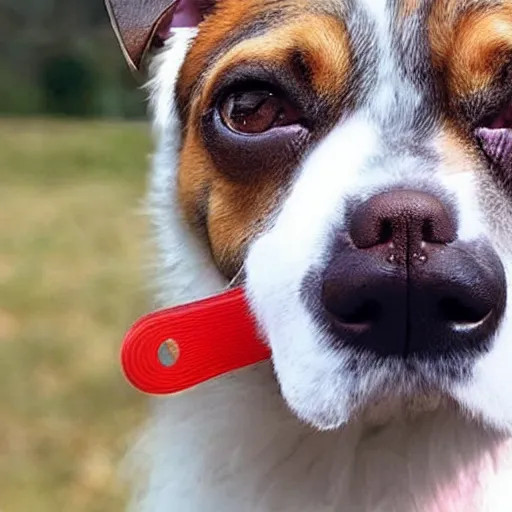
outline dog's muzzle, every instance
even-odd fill
[[[311,306],[317,319],[328,328],[337,344],[350,346],[358,351],[370,351],[380,356],[411,356],[431,358],[464,352],[481,352],[488,347],[504,313],[506,300],[506,278],[500,259],[488,242],[482,239],[470,242],[457,240],[457,218],[444,201],[425,192],[402,190],[379,193],[353,208],[347,220],[348,229],[336,233],[329,262],[321,273],[307,279],[303,290],[304,298]]]

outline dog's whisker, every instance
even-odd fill
[[[242,265],[235,275],[231,280],[226,287],[226,291],[234,287],[242,285],[245,280],[245,264],[242,264]]]

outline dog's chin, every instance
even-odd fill
[[[321,404],[313,399],[309,400],[300,399],[296,396],[292,396],[282,393],[288,406],[300,421],[319,431],[329,431],[345,429],[353,425],[358,425],[364,428],[371,428],[385,425],[397,420],[413,421],[419,419],[423,416],[436,413],[444,410],[450,413],[460,414],[462,418],[466,415],[464,410],[457,401],[443,391],[433,389],[407,393],[402,393],[398,391],[387,394],[380,394],[358,399],[354,397],[342,397],[339,401],[329,404],[325,403]]]
[[[291,411],[304,423],[319,431],[343,430],[355,425],[364,428],[378,427],[397,421],[417,421],[430,415],[443,414],[459,417],[461,422],[472,423],[486,429],[502,432],[509,430],[478,410],[468,407],[452,391],[454,381],[453,372],[464,366],[460,361],[451,365],[444,363],[436,365],[400,360],[390,360],[379,365],[371,356],[366,362],[355,366],[362,370],[360,374],[341,371],[336,375],[329,371],[319,370],[310,372],[314,377],[298,383],[297,379],[289,379],[290,372],[281,379],[278,371],[278,379],[283,397]]]

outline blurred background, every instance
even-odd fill
[[[143,283],[147,255],[145,219],[141,212],[150,143],[145,118],[145,98],[124,63],[101,0],[0,0],[0,512],[37,512],[62,511],[113,512],[123,510],[126,490],[116,474],[144,416],[145,400],[124,382],[118,362],[119,346],[125,331],[150,304]]]

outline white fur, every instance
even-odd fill
[[[384,425],[357,422],[340,431],[329,433],[316,433],[300,423],[287,411],[275,385],[271,370],[267,363],[206,384],[188,393],[160,400],[153,410],[153,424],[145,434],[145,442],[136,457],[151,464],[151,477],[134,508],[137,512],[460,512],[506,512],[510,511],[509,489],[510,465],[508,443],[474,423],[462,421],[456,411],[437,411],[414,417],[400,416]]]
[[[148,200],[148,212],[153,223],[159,249],[157,264],[158,300],[167,305],[174,305],[184,301],[190,301],[205,297],[222,289],[227,284],[213,264],[207,250],[190,232],[183,220],[177,204],[175,185],[176,180],[177,162],[179,155],[180,133],[173,93],[178,73],[191,41],[196,34],[197,29],[174,29],[171,49],[156,58],[153,65],[158,71],[148,85],[151,95],[151,106],[154,113],[154,125],[157,142],[157,149],[154,159],[154,171],[151,176],[150,190]]]
[[[359,0],[376,25],[378,59],[377,78],[377,85],[370,98],[372,115],[381,121],[386,121],[392,113],[400,115],[407,115],[419,102],[420,96],[411,83],[404,81],[398,71],[391,40],[392,26],[388,0]]]
[[[357,117],[346,121],[329,135],[305,162],[303,171],[290,196],[286,201],[274,227],[254,244],[247,259],[247,287],[254,311],[272,345],[273,359],[283,394],[296,413],[319,427],[336,429],[349,418],[351,406],[350,400],[351,380],[344,368],[344,356],[339,357],[321,338],[309,312],[300,299],[300,289],[304,276],[311,267],[321,262],[322,253],[332,231],[332,213],[343,207],[343,196],[357,184],[357,172],[375,148],[377,138],[373,129],[364,118]],[[342,167],[339,162],[339,154],[346,155]]]
[[[512,322],[507,318],[491,352],[476,363],[474,380],[464,386],[448,388],[449,383],[440,383],[442,391],[455,397],[467,409],[464,413],[446,396],[417,404],[406,392],[408,383],[389,382],[394,363],[363,369],[357,379],[349,378],[343,368],[347,355],[330,349],[298,296],[300,281],[311,266],[323,260],[330,228],[341,220],[347,196],[371,194],[372,190],[401,178],[407,158],[391,173],[379,168],[365,175],[370,157],[384,145],[375,122],[377,113],[393,105],[393,93],[384,82],[389,69],[383,73],[375,103],[340,123],[310,155],[271,229],[252,244],[247,262],[248,288],[253,308],[272,346],[275,375],[268,362],[210,382],[187,393],[153,401],[152,420],[135,452],[135,459],[143,463],[143,473],[137,475],[140,487],[132,507],[138,512],[511,512],[512,508],[511,481],[512,462],[509,436],[489,429],[486,424],[512,429],[512,376],[507,363],[512,360],[512,343],[507,343]],[[187,230],[174,197],[180,132],[173,99],[175,79],[195,31],[177,30],[167,48],[155,62],[156,76],[150,85],[158,143],[150,194],[150,212],[155,223],[160,255],[160,306],[181,303],[218,292],[226,285],[206,251]],[[467,238],[477,237],[486,226],[468,211],[474,191],[472,183],[451,182],[439,180],[457,199],[459,208],[464,208],[462,231]],[[352,417],[379,386],[405,391],[374,406],[367,415]],[[384,2],[365,1],[385,27]],[[327,430],[345,425],[332,432],[319,432],[300,422],[284,403],[280,390],[293,411],[309,423]]]

